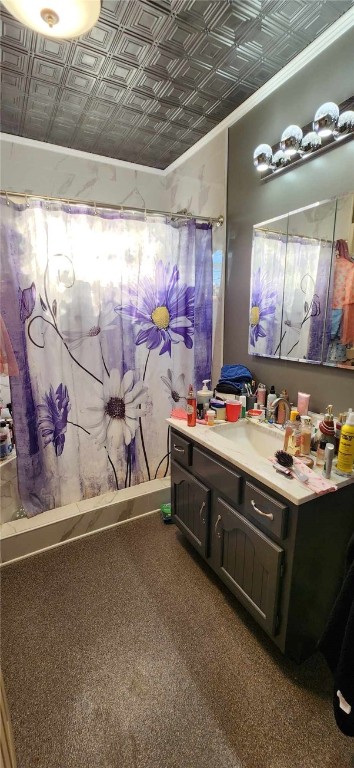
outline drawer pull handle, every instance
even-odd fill
[[[205,520],[206,519],[202,518],[202,514],[205,507],[206,505],[204,500],[203,502],[200,509],[199,513],[200,519],[203,525],[204,523],[205,525]]]
[[[252,498],[251,503],[253,508],[256,512],[262,516],[264,516],[272,520],[274,519],[273,513],[266,513],[260,510],[256,505],[254,500]]]
[[[173,447],[176,452],[183,453],[185,452],[185,449],[180,447],[175,444],[174,443]]]
[[[215,533],[219,539],[221,536],[222,535],[218,532],[217,531],[218,525],[221,520],[222,519],[220,514],[219,514],[216,521],[214,531],[215,529]]]

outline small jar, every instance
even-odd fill
[[[206,417],[207,425],[210,426],[214,426],[215,422],[215,411],[211,409],[208,409],[206,413]]]

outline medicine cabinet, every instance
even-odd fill
[[[255,226],[253,230],[249,330],[249,354],[338,367],[354,370],[354,193],[339,198],[325,201]]]

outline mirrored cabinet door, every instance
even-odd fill
[[[285,272],[280,357],[303,362],[320,363],[322,359],[322,348],[327,304],[328,288],[330,276],[336,207],[335,199],[291,214],[288,218],[288,229]]]
[[[323,362],[327,365],[354,369],[354,194],[349,194],[337,200],[337,207],[334,237],[333,259],[329,289],[326,330],[323,354]]]
[[[354,370],[354,192],[339,198],[321,202],[254,227],[253,234],[248,354],[286,359],[300,362],[333,366]]]
[[[288,215],[274,221],[254,228],[253,233],[249,332],[249,354],[273,357],[279,357],[281,330],[284,278],[286,254]]]

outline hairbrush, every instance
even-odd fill
[[[309,478],[305,473],[298,469],[294,463],[293,458],[290,454],[282,450],[280,450],[275,453],[275,457],[278,463],[282,466],[292,470],[292,471],[299,480],[304,483],[307,483]]]

